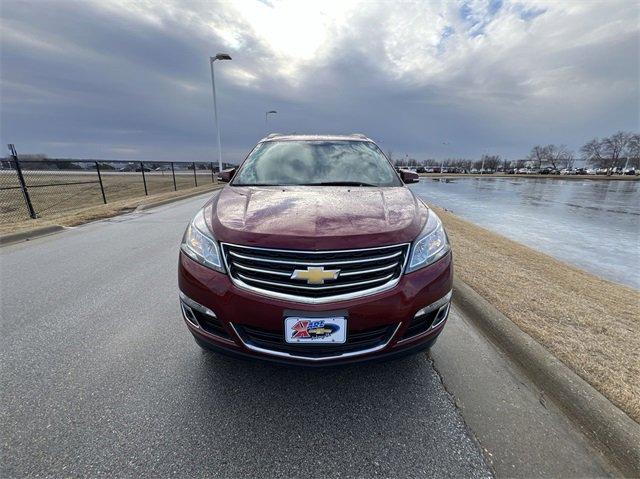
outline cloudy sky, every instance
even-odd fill
[[[268,126],[269,131],[317,133],[364,132],[397,157],[474,157],[486,152],[518,159],[537,143],[565,143],[576,150],[585,140],[623,130],[639,130],[639,7],[636,0],[604,1],[473,0],[412,2],[248,1],[229,2],[101,0],[1,0],[1,143],[15,143],[19,152],[78,158],[208,160],[216,158],[208,56],[228,51],[234,60],[215,63],[224,159],[237,163],[266,131],[264,112],[273,109],[279,111]]]

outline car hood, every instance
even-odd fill
[[[360,248],[402,243],[412,241],[420,232],[428,216],[428,209],[407,187],[381,187],[377,188],[361,187],[302,186],[286,187],[234,187],[227,185],[212,202],[212,212],[209,224],[218,241],[246,245],[298,249],[337,249]]]

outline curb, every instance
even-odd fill
[[[66,227],[59,225],[48,225],[15,233],[11,233],[4,235],[0,235],[0,246],[2,246],[24,241],[51,234],[64,230]]]
[[[640,477],[640,426],[599,392],[570,369],[483,298],[464,282],[454,278],[454,303],[463,310],[476,326],[505,352],[512,360],[518,364],[540,389],[544,391],[596,446],[627,477]]]
[[[184,195],[151,202],[139,205],[134,211],[144,211],[152,208],[161,206],[185,199],[205,194],[221,189],[225,185],[219,185],[210,189],[202,190]]]

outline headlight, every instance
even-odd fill
[[[182,251],[192,259],[203,265],[223,273],[225,267],[223,266],[217,242],[213,237],[208,228],[205,221],[205,211],[210,211],[210,208],[206,208],[199,211],[195,216],[185,231],[182,241],[181,247]]]
[[[406,272],[411,272],[433,263],[444,256],[450,250],[450,246],[447,235],[439,218],[432,210],[429,210],[429,214],[427,222],[422,232],[414,242],[412,246],[410,257]]]

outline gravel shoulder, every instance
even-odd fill
[[[636,421],[640,422],[640,364],[640,291],[599,278],[462,219],[443,209],[434,207],[444,222],[453,244],[456,275],[527,333],[535,339]]]

